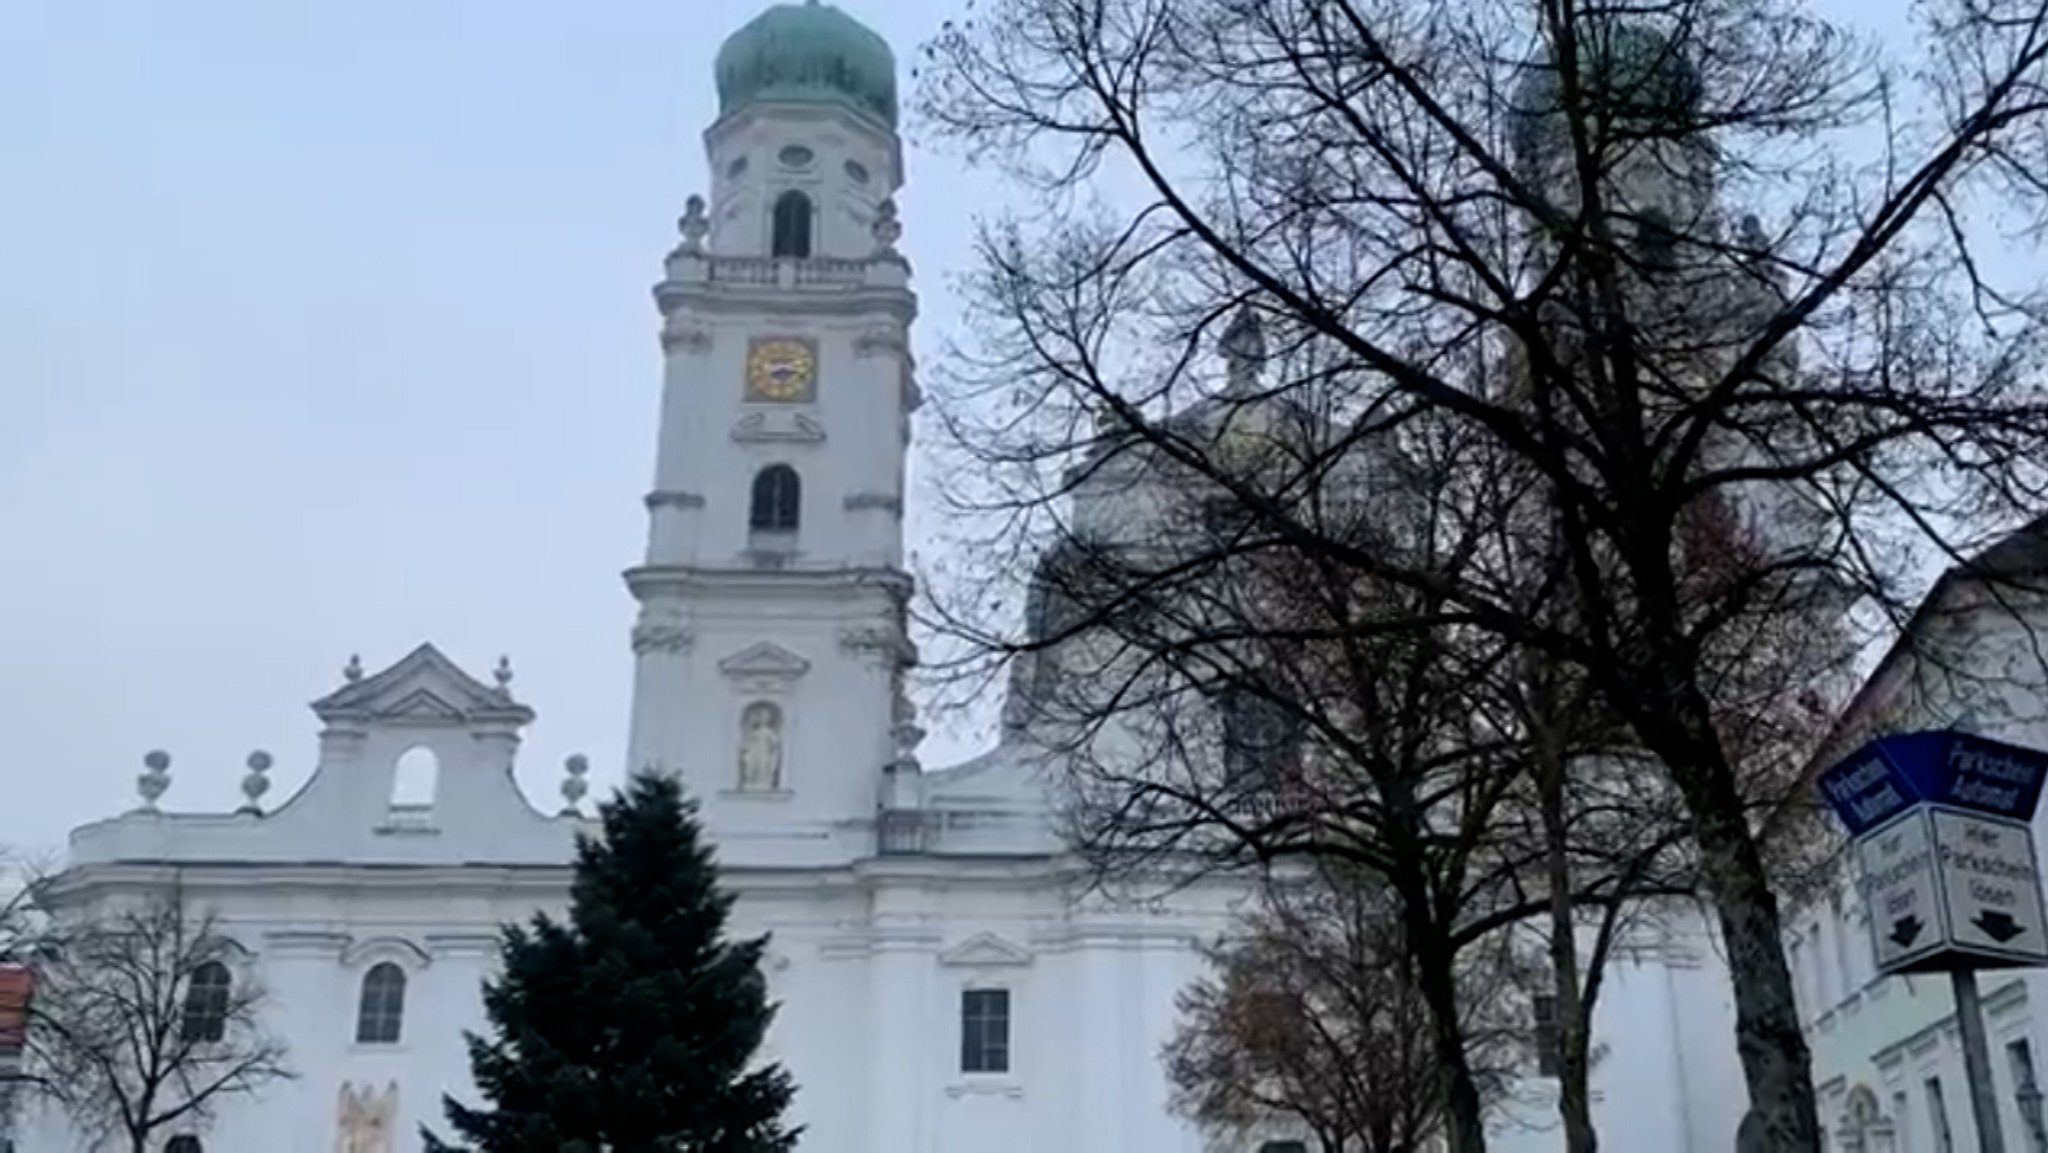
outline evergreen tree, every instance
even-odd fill
[[[581,839],[567,924],[539,914],[528,927],[506,926],[502,947],[503,975],[485,984],[484,1001],[493,1036],[467,1036],[474,1078],[489,1107],[472,1108],[444,1098],[450,1126],[475,1153],[777,1153],[792,1148],[797,1134],[780,1119],[794,1092],[788,1073],[775,1064],[749,1070],[774,1013],[758,965],[768,938],[731,942],[723,936],[733,897],[719,890],[711,847],[701,838],[695,807],[671,778],[641,774],[601,809],[603,839]],[[425,1135],[428,1153],[451,1150],[430,1132]]]

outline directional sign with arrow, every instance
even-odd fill
[[[1915,807],[1856,841],[1866,905],[1872,925],[1877,966],[1884,971],[1899,969],[1941,949],[1945,943],[1940,902],[1940,889],[1925,810]]]
[[[2005,944],[2026,933],[2026,928],[2012,918],[2008,913],[1986,910],[1971,920],[1970,924],[1976,927],[1995,942]]]
[[[1950,946],[2014,961],[2048,961],[2048,915],[2044,915],[2041,884],[2029,826],[2025,823],[1937,807],[1930,812],[1940,884],[1949,918]]]

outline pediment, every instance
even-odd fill
[[[446,720],[456,723],[464,718],[460,710],[430,690],[420,688],[389,707],[383,715],[418,720]]]
[[[422,644],[401,660],[374,675],[362,676],[356,671],[342,688],[312,703],[312,708],[323,720],[364,722],[391,721],[460,724],[480,720],[526,723],[532,719],[532,711],[513,699],[507,686],[488,686],[465,671],[430,644]]]
[[[722,673],[734,677],[762,677],[788,680],[802,676],[810,667],[810,662],[795,652],[771,642],[760,642],[720,660],[718,667]]]
[[[1029,965],[1034,957],[1029,949],[993,933],[984,932],[941,952],[938,958],[941,964],[959,967],[1009,967]]]

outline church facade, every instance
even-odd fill
[[[1301,1146],[1205,1136],[1171,1114],[1160,1056],[1181,990],[1204,972],[1200,945],[1230,928],[1245,892],[1227,881],[1176,887],[1170,900],[1103,895],[1060,840],[1045,753],[1016,725],[995,749],[954,768],[926,769],[904,680],[912,664],[902,527],[910,418],[919,398],[909,332],[917,310],[893,197],[903,182],[893,55],[877,35],[815,1],[772,8],[730,39],[718,58],[719,117],[706,134],[709,193],[690,199],[655,292],[665,367],[646,555],[625,580],[639,607],[628,768],[679,774],[697,799],[737,905],[735,931],[773,933],[765,974],[782,1009],[766,1053],[792,1070],[806,1153],[1197,1153]],[[426,644],[374,673],[355,662],[312,708],[319,724],[315,768],[301,791],[279,802],[268,796],[270,757],[252,754],[239,811],[192,815],[161,804],[174,782],[169,758],[151,754],[133,811],[77,830],[56,894],[79,909],[176,884],[187,902],[212,909],[244,951],[233,979],[260,982],[296,1076],[163,1133],[174,1153],[387,1153],[440,1122],[442,1093],[471,1094],[463,1031],[482,1027],[479,985],[492,972],[499,925],[564,908],[574,837],[591,829],[585,762],[569,759],[559,803],[537,808],[513,781],[521,730],[535,715],[513,692],[509,668],[478,678]],[[1630,1148],[1725,1150],[1742,1107],[1725,978],[1710,940],[1677,929],[1624,954],[1600,1011],[1608,1058],[1597,1073],[1603,1127]],[[1562,1146],[1538,1070],[1495,1147],[1533,1153]],[[29,1117],[19,1147],[36,1153],[85,1148],[68,1121],[46,1111]]]

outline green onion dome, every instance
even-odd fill
[[[839,104],[878,119],[893,129],[899,116],[894,55],[886,42],[877,34],[835,7],[808,0],[771,7],[732,35],[717,54],[715,69],[721,116],[758,103]]]
[[[1700,76],[1679,46],[1659,31],[1632,21],[1588,21],[1581,29],[1579,45],[1581,83],[1586,110],[1601,120],[1653,136],[1686,132],[1696,121],[1702,94]],[[1550,130],[1561,107],[1561,85],[1557,70],[1547,55],[1530,63],[1516,96],[1513,114],[1517,150],[1526,156]]]

